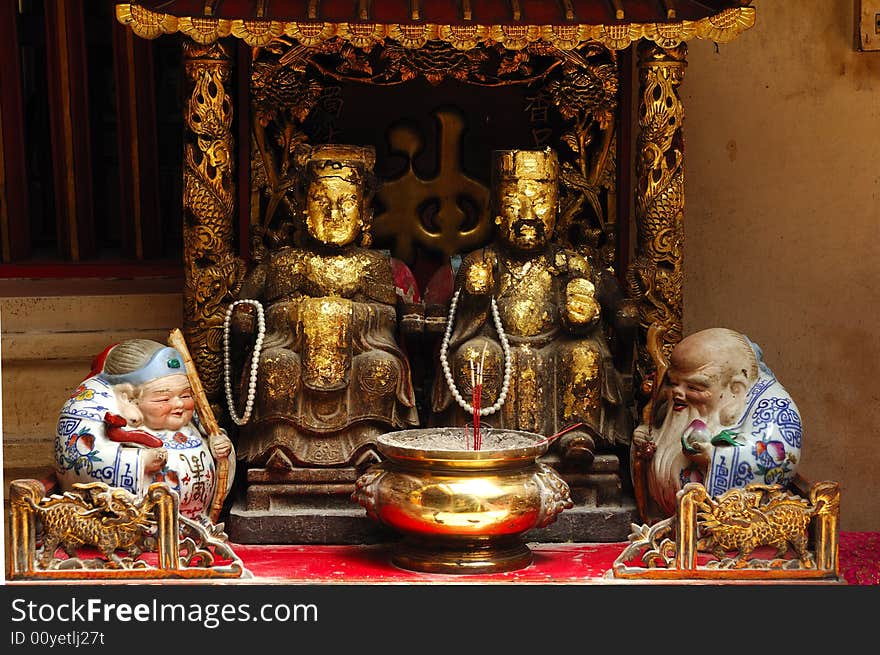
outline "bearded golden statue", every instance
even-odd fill
[[[462,425],[471,420],[472,368],[482,364],[483,395],[481,403],[487,424],[551,435],[578,422],[583,424],[558,440],[559,452],[567,459],[591,462],[596,451],[619,442],[628,444],[631,427],[623,401],[621,378],[615,370],[603,327],[602,306],[597,289],[600,274],[586,257],[552,242],[559,204],[557,155],[548,149],[499,151],[494,154],[492,196],[497,232],[496,242],[465,257],[457,274],[440,366],[449,374],[439,373],[434,386],[433,405],[436,423]]]
[[[302,167],[304,219],[301,243],[283,245],[265,253],[243,283],[238,302],[229,310],[252,336],[253,350],[240,373],[237,408],[231,398],[232,417],[240,426],[238,453],[251,465],[286,471],[298,467],[361,466],[377,460],[374,448],[376,436],[394,429],[416,426],[418,422],[408,360],[396,342],[398,300],[389,255],[369,249],[371,183],[375,152],[370,148],[337,145],[315,146],[300,162]],[[258,320],[264,307],[263,331]]]

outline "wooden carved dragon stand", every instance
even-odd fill
[[[159,578],[208,580],[253,577],[228,545],[222,524],[207,527],[179,514],[179,497],[164,483],[154,483],[140,500],[122,488],[114,488],[100,482],[73,484],[74,490],[45,497],[46,490],[40,481],[28,479],[14,480],[10,485],[12,546],[9,576],[10,580],[104,579],[128,581]],[[140,555],[156,550],[155,564]],[[66,552],[67,558],[57,558],[59,546]]]
[[[677,514],[653,525],[633,526],[629,544],[616,560],[610,573],[615,578],[631,580],[674,580],[697,579],[717,581],[734,580],[761,581],[807,580],[836,582],[839,577],[838,551],[839,485],[835,482],[817,482],[802,495],[787,492],[779,485],[754,484],[730,490],[714,499],[700,483],[688,483],[678,494]]]

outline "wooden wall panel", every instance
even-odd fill
[[[27,258],[31,254],[30,231],[28,218],[27,179],[24,137],[25,132],[22,102],[22,84],[16,9],[16,3],[3,1],[0,5],[0,261],[6,262]]]
[[[117,133],[119,157],[120,217],[122,224],[122,253],[125,258],[141,261],[161,257],[163,252],[163,228],[159,206],[158,149],[154,73],[152,54],[152,42],[135,37],[130,30],[118,23],[112,25],[118,125]]]
[[[73,261],[93,258],[97,253],[96,238],[94,225],[88,91],[88,73],[82,3],[63,0],[46,0],[45,7],[48,86],[56,204],[56,223],[60,256]]]

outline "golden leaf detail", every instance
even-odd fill
[[[560,139],[575,153],[580,155],[580,148],[579,141],[576,135],[570,132],[563,135]]]

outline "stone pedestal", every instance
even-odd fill
[[[365,510],[350,498],[359,472],[353,468],[333,469],[296,469],[292,471],[276,472],[269,469],[252,469],[247,472],[247,490],[235,499],[226,523],[226,531],[233,544],[369,544],[389,542],[400,538],[396,532],[367,517]],[[577,542],[611,542],[626,541],[633,523],[640,523],[634,500],[628,496],[622,485],[619,458],[615,455],[598,455],[589,467],[564,465],[554,453],[540,459],[557,470],[570,487],[575,506],[562,512],[552,525],[526,533],[526,541],[554,543]]]
[[[270,469],[250,469],[247,473],[247,489],[235,499],[226,523],[226,530],[231,542],[245,544],[366,544],[379,543],[397,538],[394,533],[367,516],[364,509],[350,498],[359,473],[354,467],[340,468],[299,468],[287,471],[274,471]]]
[[[543,543],[590,542],[610,542],[627,541],[633,523],[641,523],[634,499],[629,491],[624,488],[620,459],[615,454],[601,454],[596,456],[590,466],[563,463],[556,453],[551,452],[539,460],[555,469],[569,486],[574,506],[561,512],[554,523],[546,527],[528,532],[525,536],[527,541]]]

